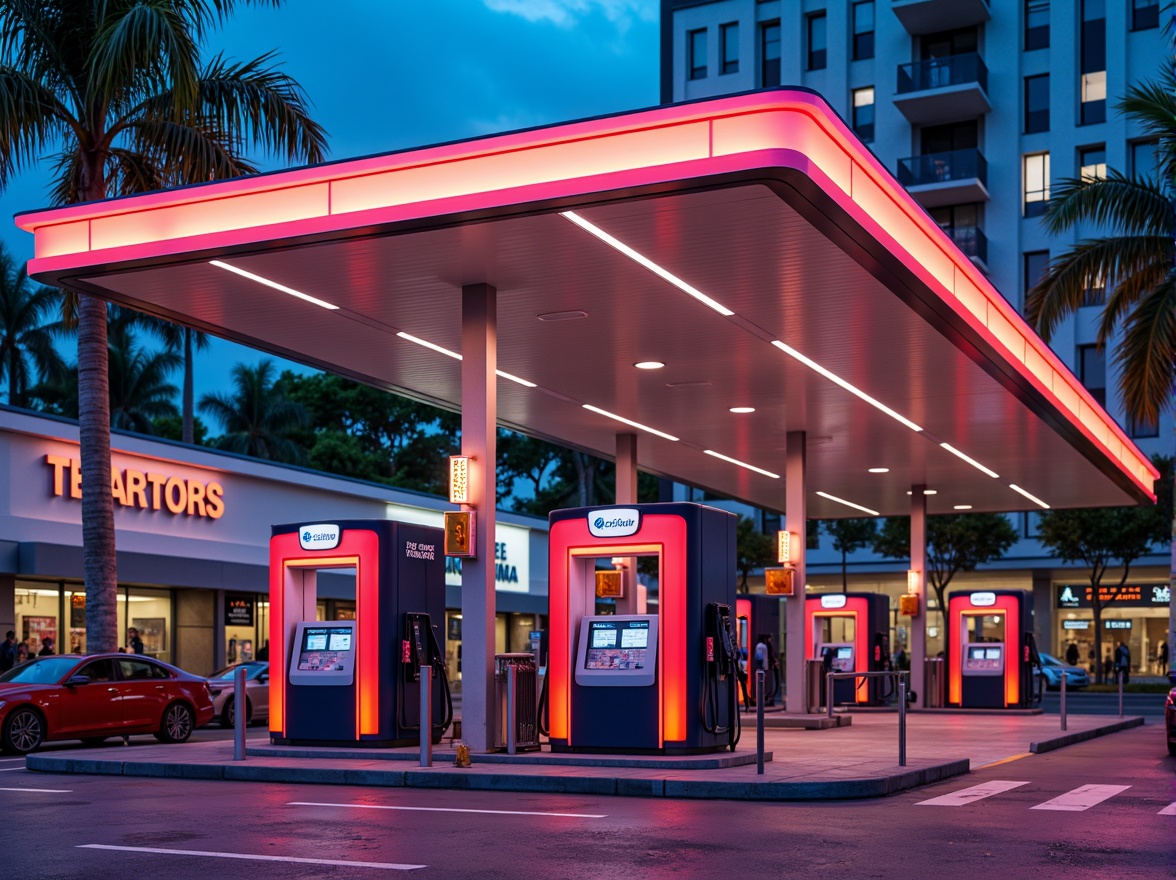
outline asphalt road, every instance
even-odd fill
[[[51,775],[26,772],[19,760],[0,760],[0,862],[5,876],[62,880],[141,877],[193,878],[364,878],[409,873],[420,878],[612,878],[713,877],[962,878],[1151,878],[1176,875],[1176,760],[1166,756],[1161,725],[1151,724],[1067,749],[1004,763],[935,785],[882,800],[778,804],[287,785]]]

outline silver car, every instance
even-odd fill
[[[1083,667],[1070,665],[1055,657],[1045,653],[1040,654],[1042,664],[1041,673],[1048,689],[1055,690],[1061,688],[1061,678],[1064,672],[1066,679],[1066,686],[1068,690],[1078,688],[1085,688],[1091,683],[1088,671]]]
[[[235,722],[234,673],[240,667],[246,668],[246,703],[245,724],[269,719],[269,663],[265,661],[248,661],[243,663],[231,665],[218,671],[208,678],[209,689],[212,695],[215,715],[222,727],[231,727]]]

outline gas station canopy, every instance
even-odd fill
[[[36,235],[30,275],[451,409],[461,408],[462,286],[486,283],[497,290],[498,421],[508,427],[611,459],[619,432],[636,432],[639,467],[771,510],[783,510],[785,435],[806,432],[810,518],[909,514],[912,486],[928,487],[927,513],[1119,505],[1153,501],[1154,467],[982,274],[910,197],[817,94],[779,90],[674,106],[157,193],[18,215],[18,225]]]

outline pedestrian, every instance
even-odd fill
[[[39,657],[55,655],[54,644],[54,638],[47,636],[41,640],[42,647],[38,654]]]
[[[15,633],[12,631],[7,631],[5,635],[5,640],[0,646],[0,673],[11,669],[17,664],[17,646],[15,640]]]
[[[1121,641],[1116,648],[1115,655],[1114,666],[1116,674],[1122,676],[1122,682],[1125,686],[1129,682],[1130,664],[1130,652],[1128,647],[1125,642]]]
[[[16,661],[18,665],[27,662],[30,658],[30,652],[27,644],[23,641],[17,644],[17,657]]]
[[[738,666],[738,681],[741,689],[744,706],[748,708],[753,707],[755,704],[749,693],[748,654],[747,649],[741,647],[739,651]],[[268,642],[266,642],[266,650],[268,655]]]
[[[1167,639],[1161,643],[1157,658],[1161,677],[1168,675],[1169,659],[1169,645]]]
[[[1114,666],[1114,662],[1110,653],[1108,652],[1104,657],[1102,665],[1103,674],[1103,678],[1108,680],[1112,677]]]
[[[1076,642],[1071,642],[1066,650],[1065,657],[1066,663],[1071,666],[1077,666],[1080,657],[1078,646]]]
[[[258,651],[256,657],[258,661],[269,661],[269,641],[267,638],[264,642],[262,647]]]
[[[127,648],[127,653],[141,655],[144,653],[144,644],[136,627],[132,627],[128,629]]]

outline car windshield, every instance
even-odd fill
[[[235,672],[240,666],[244,666],[247,670],[246,675],[247,679],[255,679],[269,667],[264,663],[246,663],[244,664],[237,664],[221,669],[209,676],[209,679],[220,679],[231,680]]]
[[[61,677],[78,663],[78,657],[70,656],[56,656],[43,658],[17,666],[0,675],[0,682],[11,682],[31,684],[45,684],[56,683]]]

